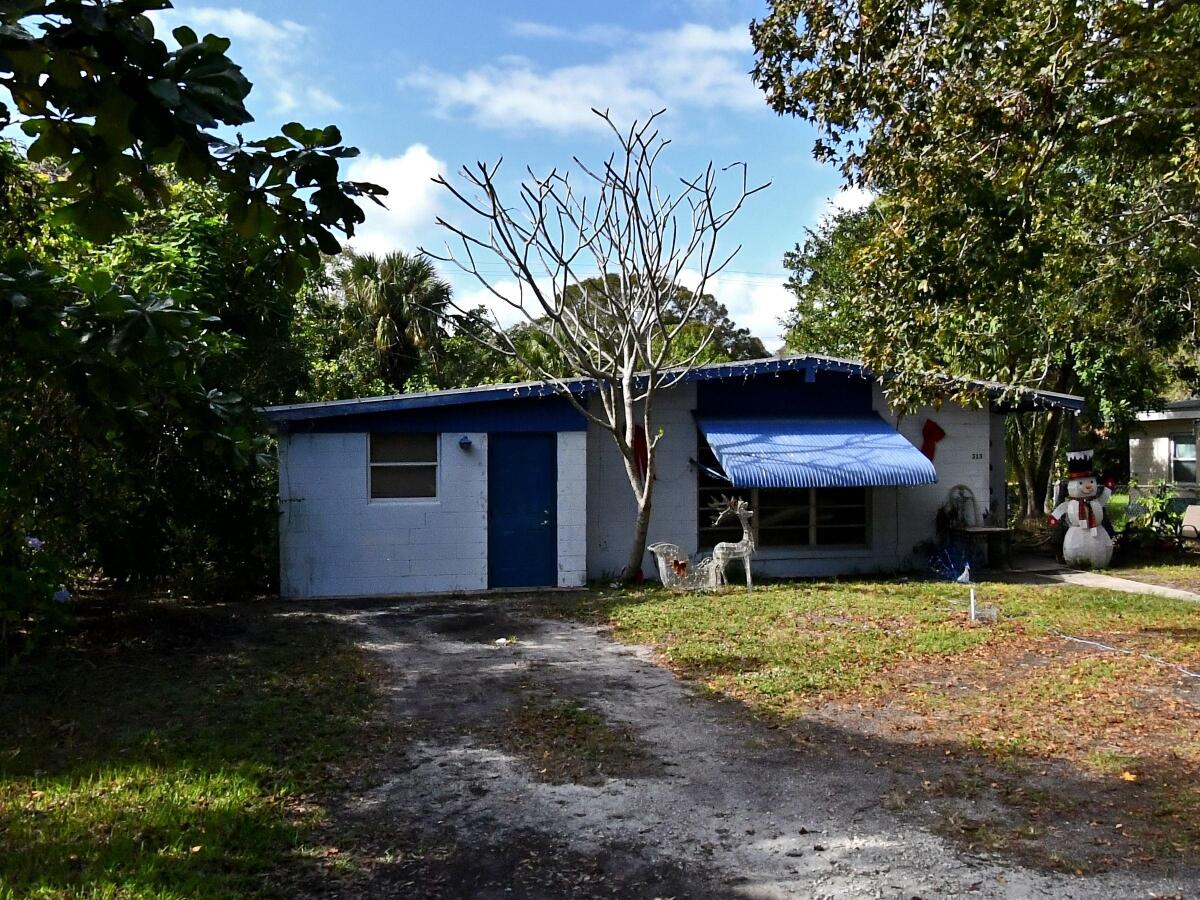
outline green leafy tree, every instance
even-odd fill
[[[439,384],[444,333],[442,323],[449,307],[451,292],[450,285],[439,277],[432,262],[427,257],[395,251],[381,256],[351,253],[341,273],[346,312],[361,334],[376,349],[382,380],[394,391],[404,390],[407,380],[418,370],[423,357],[429,361],[435,383]]]
[[[408,390],[429,390],[470,387],[485,384],[495,384],[525,380],[536,376],[514,359],[496,351],[488,343],[487,311],[484,306],[461,313],[452,313],[442,318],[443,333],[440,339],[438,357],[427,355],[422,357],[419,367],[406,384]],[[537,340],[537,332],[527,331],[518,340],[527,342]]]
[[[159,206],[138,215],[119,238],[102,246],[78,239],[71,226],[47,225],[42,234],[67,276],[88,283],[91,293],[75,307],[45,357],[13,354],[0,397],[0,453],[8,463],[2,477],[4,505],[21,532],[38,536],[60,557],[72,559],[122,581],[161,579],[191,592],[205,586],[260,586],[271,567],[275,513],[272,470],[260,460],[267,448],[250,405],[289,398],[303,381],[302,359],[290,345],[292,296],[272,255],[258,265],[246,264],[246,243],[220,211],[217,191],[179,182]],[[65,285],[52,285],[52,300],[60,298]]]
[[[791,273],[786,285],[798,300],[784,318],[785,342],[790,350],[854,358],[862,351],[861,340],[864,324],[857,289],[857,260],[877,226],[878,217],[871,208],[824,218],[815,229],[810,230],[804,242],[785,254],[784,265]]]
[[[247,390],[264,399],[292,390],[277,364],[286,357],[291,304],[278,301],[364,220],[359,201],[381,197],[382,188],[340,179],[340,161],[356,155],[333,126],[312,130],[291,122],[279,135],[252,142],[221,137],[217,129],[247,125],[250,84],[226,54],[228,39],[175,29],[176,50],[157,38],[146,12],[170,6],[165,0],[22,0],[0,6],[0,129],[18,125],[31,140],[26,159],[0,142],[0,525],[0,581],[27,563],[24,540],[34,530],[73,566],[102,566],[111,574],[157,574],[180,560],[222,560],[233,522],[246,520],[248,497],[261,498],[268,473],[250,466],[262,444],[247,409]],[[181,549],[213,533],[218,537],[199,555]],[[239,568],[250,552],[224,558],[226,568]],[[260,547],[259,535],[247,535],[244,545]],[[200,503],[186,496],[200,484]]]
[[[364,218],[356,199],[382,196],[381,187],[339,179],[339,161],[357,155],[357,149],[342,146],[338,128],[308,129],[296,122],[284,126],[280,135],[253,142],[223,140],[214,130],[220,126],[240,126],[254,121],[244,104],[252,85],[226,54],[230,40],[210,34],[200,39],[191,28],[177,27],[172,34],[179,46],[173,50],[157,37],[146,11],[170,8],[169,0],[19,0],[0,9],[0,83],[11,99],[0,103],[0,129],[16,122],[34,140],[28,151],[31,161],[54,159],[63,163],[62,175],[49,187],[53,197],[62,201],[54,215],[89,240],[104,240],[127,227],[134,213],[164,196],[166,186],[158,165],[183,178],[215,185],[224,199],[224,211],[239,234],[260,239],[257,254],[282,253],[289,285],[299,287],[306,264],[317,265],[320,252],[336,253],[341,246],[334,232],[350,233]]]
[[[774,110],[806,119],[819,129],[816,158],[839,165],[847,181],[876,191],[875,224],[849,272],[861,356],[877,371],[893,373],[889,393],[902,407],[928,401],[945,388],[923,374],[933,370],[1088,394],[1092,421],[1115,427],[1155,400],[1165,381],[1160,361],[1196,333],[1191,301],[1198,268],[1200,157],[1200,17],[1190,2],[1135,3],[1118,0],[1003,0],[997,3],[882,3],[865,0],[775,0],[768,15],[751,26],[758,59],[754,75]],[[1040,513],[1063,414],[1051,410],[1040,433],[1026,509]],[[964,386],[962,399],[978,401]]]
[[[306,357],[310,383],[302,393],[308,399],[341,399],[406,391],[459,387],[504,378],[505,360],[470,339],[472,323],[480,314],[464,315],[450,312],[451,289],[427,258],[398,251],[381,256],[349,253],[331,260],[301,294],[298,306],[297,341]]]
[[[372,341],[358,326],[361,321],[348,315],[335,265],[331,263],[314,272],[297,297],[293,339],[304,360],[306,380],[296,399],[307,401],[332,400],[388,394],[391,389],[381,376],[378,354]]]
[[[684,286],[676,285],[668,290],[662,313],[662,323],[666,328],[677,329],[664,365],[694,365],[765,358],[768,354],[761,340],[753,336],[747,328],[740,328],[729,317],[727,308],[711,294],[698,295]],[[521,352],[513,356],[509,371],[525,378],[538,378],[541,371],[552,371],[562,378],[572,374],[570,365],[552,337],[555,331],[553,323],[543,320],[534,325],[520,324],[509,331],[520,345]],[[589,277],[568,286],[563,295],[563,307],[576,311],[576,318],[587,323],[587,316],[579,314],[586,308],[584,294],[596,295],[602,292],[619,295],[623,289],[619,275],[611,274],[605,279],[599,276]],[[613,321],[595,322],[589,326],[599,341],[605,335],[617,335],[620,330]]]
[[[685,287],[677,286],[675,298],[668,307],[667,315],[670,321],[684,323],[685,313],[689,316],[679,337],[675,355],[681,362],[695,357],[701,364],[766,358],[769,354],[761,340],[751,334],[748,328],[738,327],[729,316],[727,308],[711,294],[705,293],[694,303],[695,294]]]

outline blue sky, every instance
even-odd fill
[[[672,174],[693,176],[708,163],[746,162],[752,182],[772,182],[771,187],[753,198],[726,234],[723,249],[744,248],[713,290],[735,319],[774,346],[780,337],[779,317],[788,308],[781,257],[831,205],[850,207],[862,199],[857,191],[841,191],[837,172],[811,160],[812,131],[803,123],[771,113],[747,74],[753,64],[747,24],[765,11],[763,2],[658,0],[602,2],[385,2],[381,0],[240,0],[237,4],[181,2],[160,24],[186,24],[232,38],[231,54],[255,84],[249,106],[258,121],[244,130],[250,137],[294,119],[311,126],[336,123],[364,156],[350,168],[352,177],[379,182],[390,189],[389,211],[371,210],[357,246],[367,250],[441,248],[446,235],[433,224],[437,215],[465,224],[470,220],[430,178],[478,160],[505,159],[503,182],[513,194],[526,165],[540,172],[569,163],[572,156],[600,161],[613,146],[588,107],[605,105],[623,122],[666,106],[663,132],[673,140],[665,159]],[[463,303],[486,296],[468,277],[444,267]]]

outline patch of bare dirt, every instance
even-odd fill
[[[1178,859],[1131,860],[1119,815],[1129,797],[1093,774],[1025,750],[1003,757],[973,744],[951,715],[932,727],[926,697],[980,698],[985,713],[1002,685],[1062,666],[1057,652],[1032,642],[1022,656],[998,658],[967,677],[949,667],[888,672],[902,696],[846,698],[796,723],[756,718],[737,702],[719,700],[654,664],[648,649],[613,643],[600,628],[529,617],[489,599],[438,606],[343,608],[338,616],[362,626],[365,647],[388,667],[383,689],[392,717],[407,737],[357,785],[330,817],[328,843],[340,852],[318,863],[328,874],[290,895],[477,897],[871,897],[1098,898],[1176,894],[1195,882],[1196,868]],[[1120,782],[1149,791],[1150,781]]]
[[[553,784],[567,783],[601,785],[609,779],[639,777],[661,769],[648,747],[629,726],[613,722],[601,712],[576,700],[564,699],[553,693],[538,691],[527,681],[524,699],[481,733],[496,746],[527,762],[538,780]]]
[[[893,668],[869,692],[842,697],[819,706],[810,720],[858,736],[865,747],[877,743],[911,746],[915,759],[943,753],[945,765],[927,766],[918,783],[890,800],[899,810],[937,796],[954,801],[943,805],[938,831],[970,849],[1010,854],[1029,863],[1065,871],[1092,871],[1200,858],[1200,718],[1196,681],[1141,657],[1112,654],[1052,637],[1026,640],[943,661],[924,659]]]

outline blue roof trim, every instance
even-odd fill
[[[502,433],[586,431],[587,420],[564,396],[523,398],[502,403],[487,402],[346,415],[292,422],[286,427],[294,433],[304,432],[327,433],[448,431]]]
[[[909,486],[937,483],[937,474],[932,462],[877,414],[848,417],[807,417],[800,419],[741,419],[701,418],[698,423],[733,486],[744,488],[795,488]]]
[[[854,361],[814,355],[791,357],[774,357],[769,359],[727,363],[716,363],[696,368],[682,377],[684,382],[704,381],[722,379],[744,378],[790,371],[827,371],[869,377],[869,373],[863,364]]]
[[[261,411],[264,416],[275,422],[303,421],[335,417],[402,411],[513,400],[562,396],[562,390],[551,382],[526,382],[507,385],[489,385],[471,388],[396,395],[349,400],[272,406],[265,407]],[[571,379],[563,383],[573,394],[582,395],[595,391],[595,384],[589,379]]]
[[[564,387],[579,397],[595,391],[598,385],[591,379],[580,377],[566,380],[560,386],[550,382],[530,382],[337,401],[271,406],[261,409],[262,414],[274,423],[317,420],[332,417],[388,412],[561,395]],[[811,354],[731,363],[716,363],[702,366],[681,375],[678,380],[683,383],[748,378],[785,372],[803,372],[810,381],[816,372],[834,372],[866,378],[873,377],[861,362]],[[1025,409],[1055,407],[1078,412],[1084,408],[1084,397],[1019,387],[989,381],[969,380],[994,400],[1014,394],[1017,402],[1008,402],[1006,408]],[[949,384],[956,380],[946,376],[935,376]],[[670,371],[662,373],[665,380],[674,377]]]

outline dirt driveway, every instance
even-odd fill
[[[376,838],[375,862],[363,875],[362,892],[435,897],[743,897],[868,898],[997,897],[1111,898],[1197,895],[1193,880],[1119,872],[1083,877],[1022,867],[1014,862],[970,854],[936,835],[928,809],[889,810],[885,799],[897,789],[896,773],[863,754],[803,740],[752,720],[735,704],[715,702],[653,662],[647,649],[614,643],[597,627],[533,617],[510,603],[484,600],[437,604],[398,604],[323,611],[360,628],[365,646],[386,664],[392,713],[405,735],[393,759],[336,815],[337,827]]]

